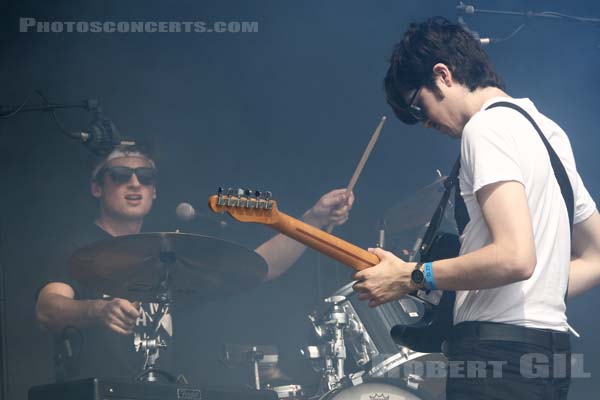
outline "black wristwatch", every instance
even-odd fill
[[[423,270],[423,263],[419,262],[420,263],[417,263],[414,270],[412,271],[411,276],[411,280],[414,285],[419,289],[424,289],[425,287],[425,278]]]

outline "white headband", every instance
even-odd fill
[[[115,149],[110,153],[102,163],[95,167],[92,173],[92,179],[96,180],[98,174],[101,169],[107,164],[111,161],[118,158],[133,157],[141,158],[149,162],[152,168],[156,168],[154,161],[142,153],[138,151],[129,151],[121,149]]]

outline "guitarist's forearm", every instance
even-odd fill
[[[493,288],[528,279],[533,271],[531,264],[532,260],[516,251],[508,251],[493,243],[473,252],[451,259],[434,261],[432,266],[436,288],[446,290],[468,290]]]

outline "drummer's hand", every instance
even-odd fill
[[[124,335],[132,334],[137,320],[141,315],[139,302],[132,303],[127,300],[118,298],[115,298],[110,300],[98,300],[96,311],[96,317],[98,318],[102,325],[117,333]]]
[[[354,194],[346,189],[337,189],[324,194],[315,205],[303,215],[303,219],[310,224],[319,227],[323,227],[330,224],[337,225],[341,225],[347,221],[349,217],[349,213],[352,207],[354,200]]]
[[[354,279],[358,281],[353,286],[354,290],[358,292],[358,299],[363,300],[368,300],[371,308],[387,302],[398,299],[415,290],[412,284],[411,275],[416,263],[406,263],[392,253],[379,248],[369,248],[369,252],[373,253],[379,257],[380,263],[373,267],[362,270],[354,275]]]

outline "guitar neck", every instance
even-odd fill
[[[379,258],[375,255],[363,249],[302,221],[292,217],[280,211],[278,220],[269,226],[285,235],[290,237],[311,248],[325,254],[346,265],[356,270],[361,270],[375,265],[380,262]]]

